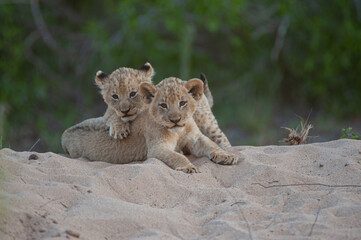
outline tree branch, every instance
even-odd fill
[[[53,37],[49,31],[46,25],[40,10],[38,0],[30,0],[31,7],[31,11],[34,19],[34,22],[36,26],[39,31],[44,42],[48,47],[54,51],[60,52],[60,49],[58,44]]]
[[[290,18],[291,17],[287,16],[283,18],[278,28],[275,42],[271,55],[271,59],[275,61],[278,60],[279,55],[284,45],[284,40],[286,36],[287,31],[290,23]]]

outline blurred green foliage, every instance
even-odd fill
[[[121,66],[138,67],[148,60],[156,70],[155,83],[168,76],[176,76],[185,79],[199,76],[200,72],[206,72],[215,100],[215,114],[221,125],[226,128],[238,127],[248,140],[241,136],[235,137],[235,143],[268,143],[275,133],[270,127],[285,109],[300,109],[308,112],[310,108],[340,118],[355,118],[361,114],[361,80],[361,1],[328,0],[282,1],[258,0],[235,0],[223,1],[207,0],[191,1],[165,0],[143,1],[138,0],[112,1],[7,1],[0,5],[1,36],[0,41],[0,135],[15,148],[26,150],[40,137],[40,150],[60,151],[60,137],[63,130],[81,120],[103,114],[105,107],[93,83],[94,74],[98,70],[109,72]]]
[[[352,127],[348,127],[348,128],[345,129],[344,127],[342,130],[342,134],[340,138],[343,139],[347,138],[348,139],[361,140],[361,135],[357,133],[355,133],[352,131]]]

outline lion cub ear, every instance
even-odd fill
[[[149,83],[142,83],[140,86],[139,90],[141,97],[142,95],[144,99],[147,104],[151,103],[154,97],[157,90],[156,88],[153,84]]]
[[[143,71],[145,73],[146,77],[153,77],[155,73],[153,69],[153,68],[149,62],[146,62],[145,64],[138,68],[138,70]]]
[[[109,75],[101,71],[99,71],[96,73],[95,80],[96,84],[101,88],[103,88],[108,79]]]
[[[203,82],[201,80],[197,79],[192,79],[186,82],[188,83],[185,84],[185,88],[189,90],[188,91],[192,96],[194,99],[198,101],[201,97],[203,93]]]

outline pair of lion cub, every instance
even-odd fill
[[[224,150],[231,146],[227,138],[219,128],[216,120],[211,110],[213,99],[209,91],[205,77],[201,78],[204,82],[198,79],[192,79],[186,82],[174,77],[164,79],[156,86],[152,85],[153,67],[148,62],[138,69],[126,68],[120,68],[108,75],[98,70],[95,80],[108,107],[104,117],[89,119],[67,129],[62,136],[62,146],[65,152],[73,158],[84,157],[93,161],[97,160],[113,163],[128,163],[132,161],[142,161],[153,157],[162,161],[171,168],[189,173],[199,172],[198,168],[191,163],[180,151],[187,152],[199,157],[206,156],[214,162],[220,164],[235,164],[238,160],[237,156]],[[200,129],[208,136],[203,135]]]

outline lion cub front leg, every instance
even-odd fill
[[[178,171],[182,171],[186,173],[198,173],[200,172],[198,168],[189,161],[185,156],[181,154],[161,146],[157,146],[157,147],[149,149],[148,150],[148,158],[152,158],[150,157],[156,158],[162,161],[171,168]]]
[[[129,122],[125,122],[121,120],[119,116],[117,115],[115,111],[108,108],[104,116],[104,120],[105,124],[109,127],[109,136],[114,137],[114,139],[118,139],[117,138],[121,139],[125,139],[130,133],[130,131]]]
[[[227,152],[221,148],[211,140],[207,137],[200,133],[199,134],[198,138],[195,138],[193,143],[191,144],[187,144],[187,146],[191,152],[193,154],[198,157],[206,156],[212,161],[218,164],[226,165],[230,165],[235,164],[238,162],[238,156],[232,153]]]

